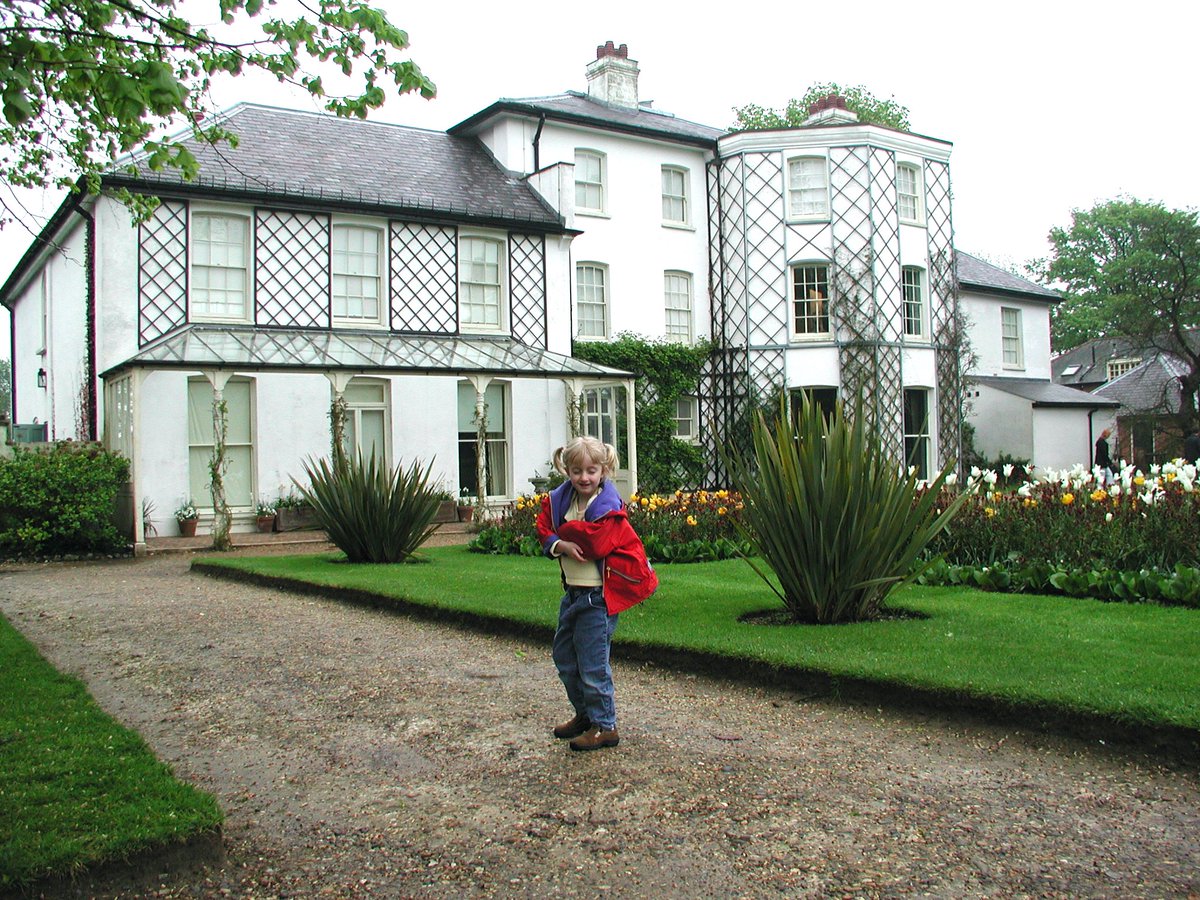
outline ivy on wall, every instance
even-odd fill
[[[635,375],[635,409],[637,433],[639,489],[648,492],[663,492],[700,484],[704,476],[705,466],[701,447],[675,438],[677,403],[680,397],[697,395],[701,371],[712,349],[708,341],[693,345],[646,339],[630,333],[620,333],[610,342],[580,342],[573,345],[573,355],[577,358],[630,372]]]

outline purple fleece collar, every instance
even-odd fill
[[[617,488],[606,478],[601,484],[596,498],[587,508],[584,514],[584,521],[592,522],[611,512],[623,509],[624,505]],[[566,481],[550,493],[552,524],[555,529],[565,521],[565,514],[575,495],[575,491],[570,481]]]

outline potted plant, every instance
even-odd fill
[[[444,484],[438,486],[433,492],[439,503],[438,511],[435,517],[434,522],[441,524],[457,521],[456,501],[451,491]]]
[[[198,513],[194,503],[191,499],[187,499],[176,509],[174,515],[177,521],[181,535],[185,537],[195,537],[198,519]]]
[[[458,522],[468,523],[473,520],[474,510],[473,503],[474,499],[470,489],[463,487],[460,493],[457,509]]]
[[[273,504],[276,510],[275,529],[280,532],[315,528],[315,512],[298,493],[292,492],[285,495],[281,495]]]
[[[276,510],[274,506],[264,501],[259,501],[256,505],[255,511],[257,527],[259,532],[266,533],[273,531],[275,526],[276,514]]]

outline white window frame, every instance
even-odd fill
[[[383,228],[377,225],[351,221],[334,221],[330,229],[330,306],[331,320],[334,326],[367,327],[381,327],[387,324],[388,298],[386,273],[385,234]],[[370,316],[338,315],[336,311],[339,301],[361,300],[361,295],[352,296],[338,290],[340,278],[352,283],[356,280],[366,283],[375,282],[376,315]],[[354,271],[353,257],[369,258],[371,254],[366,250],[338,250],[338,235],[354,233],[373,235],[375,242],[374,264],[376,274]],[[345,258],[339,262],[339,254],[345,254]]]
[[[188,301],[190,321],[246,323],[252,321],[253,294],[251,280],[254,261],[253,228],[251,217],[246,213],[192,207],[189,211],[188,246]],[[241,223],[243,231],[243,241],[241,247],[244,265],[234,266],[198,262],[199,249],[202,243],[212,244],[211,240],[202,242],[198,235],[201,220],[224,220]],[[240,315],[216,314],[198,310],[197,292],[207,290],[232,291],[230,287],[215,288],[199,287],[200,273],[209,270],[227,272],[241,272],[242,311]],[[229,246],[233,246],[232,242],[226,242]]]
[[[228,394],[231,385],[248,385],[247,414],[249,418],[248,425],[249,442],[239,442],[226,437],[226,451],[236,448],[246,448],[249,470],[246,474],[249,488],[247,495],[240,498],[230,497],[230,508],[236,512],[244,512],[252,510],[257,498],[256,448],[256,382],[250,378],[234,377],[225,384],[224,393]],[[204,451],[196,463],[209,473],[207,460],[211,458],[214,442],[197,440],[191,429],[191,417],[189,413],[188,418],[188,486],[190,498],[198,508],[211,510],[211,491],[199,491],[200,479],[193,481],[192,462],[195,450]],[[204,385],[207,389],[209,415],[203,420],[211,431],[211,403],[214,392],[211,381],[201,376],[187,378],[185,410],[190,410],[192,385]],[[210,473],[204,483],[211,483]],[[228,486],[229,476],[227,471],[225,481]]]
[[[465,333],[494,334],[507,333],[509,308],[508,277],[508,246],[507,235],[503,233],[468,230],[460,230],[458,238],[458,311],[459,331]],[[478,244],[495,245],[497,252],[497,282],[473,280],[467,259],[467,248]],[[467,321],[465,313],[468,306],[467,295],[474,288],[493,288],[496,292],[496,323]],[[486,303],[474,303],[470,306],[491,306]],[[482,265],[490,264],[485,260]]]
[[[824,261],[793,262],[789,267],[789,327],[793,340],[828,340],[833,333],[829,313],[829,292],[831,265]],[[807,295],[824,284],[824,296],[799,298],[795,295],[803,287]],[[801,321],[812,322],[817,326],[824,324],[824,330],[808,330],[799,328]],[[805,279],[798,284],[797,275],[799,270],[805,270]],[[824,270],[823,280],[818,274],[818,270]]]
[[[929,481],[932,461],[931,454],[932,444],[931,427],[932,391],[924,387],[904,387],[903,392],[903,407],[904,449],[906,466],[916,465],[918,477],[923,481]],[[909,409],[908,397],[913,394],[921,394],[924,399],[924,421],[920,423],[911,422],[908,415]],[[912,457],[917,449],[921,449],[921,457],[915,464]]]
[[[788,215],[789,221],[822,221],[830,219],[829,177],[827,156],[793,156],[787,160],[785,171],[787,182]],[[806,177],[810,178],[815,174],[820,174],[820,184],[805,183]],[[818,171],[803,172],[807,163],[809,169]],[[820,204],[816,203],[816,197],[820,197]]]
[[[607,155],[600,151],[586,148],[576,148],[574,172],[575,182],[575,213],[587,215],[607,215]],[[584,160],[595,161],[598,172],[595,179],[586,177]],[[598,195],[598,204],[580,201],[581,189],[585,196],[591,191]]]
[[[697,396],[684,394],[678,397],[676,401],[674,438],[688,443],[695,444],[699,442],[699,404]]]
[[[349,455],[357,454],[362,451],[362,422],[363,412],[382,411],[383,427],[383,464],[391,469],[391,382],[387,379],[363,377],[351,378],[343,394],[345,401],[347,429],[343,436],[345,441],[344,451]],[[351,387],[369,387],[381,389],[381,399],[377,400],[355,399],[351,398]]]
[[[689,199],[689,182],[690,174],[688,168],[672,165],[661,166],[663,226],[668,227],[689,227],[691,206]],[[671,192],[674,186],[668,184],[668,179],[679,178],[679,193]],[[679,216],[671,214],[677,205],[679,210]]]
[[[1022,320],[1022,312],[1020,308],[1006,307],[1000,307],[1001,327],[1001,355],[1003,369],[1024,370]]]
[[[921,342],[929,342],[928,326],[928,309],[926,283],[923,269],[916,266],[903,266],[901,272],[903,332],[906,339]]]
[[[898,163],[897,168],[896,184],[898,217],[901,223],[920,225],[924,223],[924,207],[923,196],[924,192],[923,175],[921,167],[912,163]],[[911,192],[903,190],[902,172],[911,172],[912,178]],[[911,202],[911,209],[906,209],[906,198]]]
[[[1111,381],[1137,367],[1142,362],[1141,358],[1126,357],[1110,359],[1106,364],[1106,380]]]
[[[609,267],[605,264],[593,261],[581,261],[576,264],[575,282],[576,290],[576,337],[580,340],[606,340],[610,337],[611,323],[611,286],[609,277],[610,273]],[[585,305],[589,307],[600,307],[600,333],[590,332],[584,333],[584,318],[580,312]],[[586,269],[599,273],[601,295],[598,299],[590,293],[585,299],[585,288],[594,289],[596,284],[583,285],[582,276]],[[590,324],[594,317],[589,317]]]
[[[485,390],[485,400],[489,392],[499,391],[503,408],[498,414],[493,403],[488,403],[487,413],[489,430],[486,442],[489,458],[499,459],[504,470],[498,474],[502,483],[496,484],[497,473],[495,467],[488,466],[488,476],[497,491],[486,493],[487,499],[500,500],[511,497],[512,483],[512,439],[513,433],[511,417],[512,401],[511,384],[506,381],[492,380]],[[459,456],[459,491],[469,488],[468,479],[463,476],[469,475],[469,481],[474,484],[476,471],[473,467],[477,436],[474,419],[469,420],[470,428],[465,430],[460,415],[463,405],[463,393],[467,392],[473,416],[476,397],[475,387],[470,380],[458,381],[456,410],[457,438],[456,444]],[[471,458],[472,465],[469,472],[465,471],[464,460],[467,455]]]
[[[693,343],[695,336],[694,331],[693,278],[691,273],[677,270],[666,270],[664,274],[664,335],[668,341],[682,342],[689,345]],[[679,290],[680,284],[684,290]]]

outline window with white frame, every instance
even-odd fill
[[[249,278],[249,223],[245,217],[204,213],[193,213],[191,220],[190,257],[190,297],[192,318],[246,321],[250,319],[248,282]]]
[[[926,319],[925,293],[921,268],[906,266],[902,268],[902,278],[904,333],[906,337],[921,339],[926,337],[925,325]]]
[[[590,213],[604,213],[606,209],[606,158],[604,154],[589,150],[575,150],[575,204],[577,212]]]
[[[665,320],[665,333],[666,339],[691,344],[693,339],[692,277],[688,273],[668,271],[664,274]]]
[[[504,275],[504,243],[499,239],[463,235],[459,242],[459,268],[460,328],[465,331],[494,332],[502,330],[505,304]]]
[[[803,337],[829,336],[830,331],[829,310],[828,306],[829,288],[828,280],[829,268],[826,264],[801,264],[792,266],[792,334]]]
[[[675,424],[674,436],[678,439],[689,442],[695,442],[699,439],[698,430],[698,399],[694,396],[684,395],[677,398],[674,420]]]
[[[339,224],[333,226],[331,240],[332,314],[334,322],[356,324],[383,324],[382,262],[381,258],[382,232],[377,228]]]
[[[248,509],[254,505],[253,432],[252,382],[244,379],[232,379],[225,384],[222,395],[226,405],[226,432],[225,452],[226,468],[224,484],[227,501],[231,507]],[[214,393],[211,383],[205,378],[189,378],[187,385],[187,397],[190,497],[199,507],[211,506],[211,474],[209,465],[214,445],[213,401]]]
[[[1130,371],[1138,366],[1142,362],[1141,358],[1122,358],[1118,359],[1112,359],[1107,362],[1106,367],[1107,380],[1110,381]],[[1067,374],[1064,370],[1064,375]]]
[[[485,495],[489,497],[503,497],[508,495],[509,487],[508,417],[507,412],[509,396],[507,383],[491,382],[484,392],[486,423],[485,447],[486,479]],[[460,382],[458,386],[458,432],[459,490],[473,496],[477,496],[478,472],[477,394],[474,385],[469,382]]]
[[[346,405],[346,415],[344,427],[344,449],[348,456],[361,455],[364,460],[370,459],[373,453],[378,462],[390,468],[388,448],[389,423],[388,382],[379,379],[355,378],[350,381],[343,394]]]
[[[1001,307],[1002,359],[1004,368],[1020,369],[1024,367],[1021,313],[1021,309]]]
[[[899,218],[902,222],[918,224],[923,221],[923,182],[921,171],[917,166],[910,164],[899,164],[897,168],[897,197]]]
[[[613,383],[588,387],[581,393],[581,421],[583,433],[615,446],[620,460],[628,460],[628,436],[625,426],[629,419],[627,388],[623,384]]]
[[[828,170],[826,157],[799,157],[788,160],[788,182],[789,216],[793,219],[820,219],[829,217]]]
[[[608,268],[600,263],[579,263],[576,268],[576,304],[577,336],[581,338],[592,338],[603,339],[608,337],[609,318],[608,289]]]
[[[921,387],[903,390],[904,409],[903,413],[904,437],[906,465],[916,470],[917,478],[928,481],[930,468],[929,391]]]
[[[688,173],[686,169],[664,165],[661,170],[662,186],[662,214],[664,223],[675,225],[687,225],[689,220],[689,212],[687,191]]]

